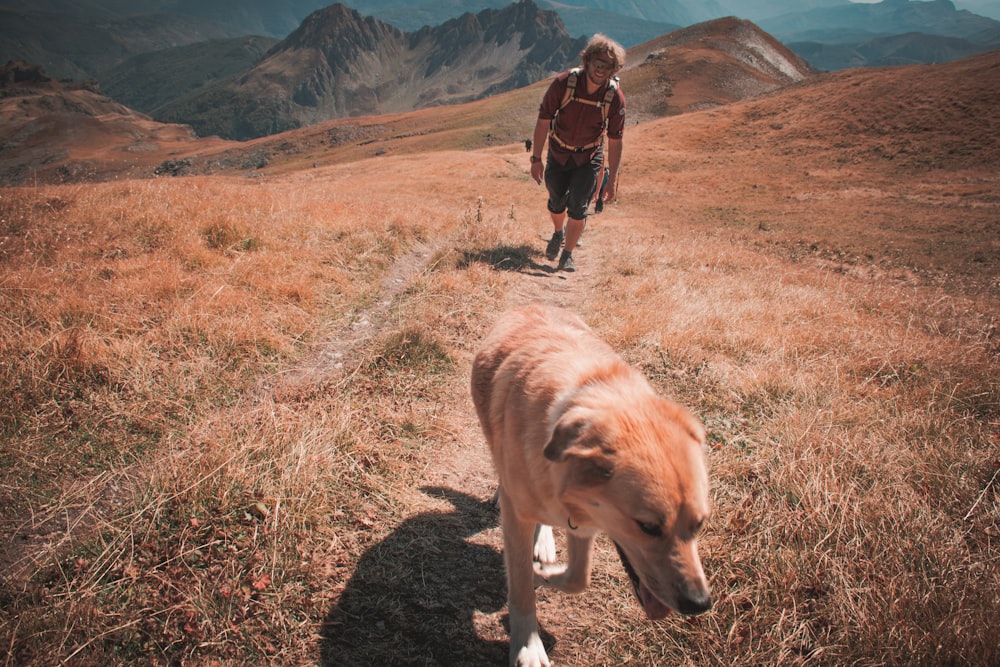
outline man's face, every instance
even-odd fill
[[[606,54],[591,56],[587,64],[587,73],[592,82],[596,84],[602,84],[608,80],[616,69],[614,60]]]

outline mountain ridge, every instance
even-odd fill
[[[322,0],[289,0],[278,6],[264,0],[135,0],[88,0],[0,0],[0,62],[17,59],[39,64],[56,78],[97,79],[105,84],[105,74],[138,54],[207,40],[259,35],[282,39],[295,30],[310,13],[328,4]],[[655,13],[662,19],[650,20],[651,13],[634,9],[635,3],[616,3],[603,0],[538,0],[541,7],[558,12],[573,38],[600,30],[630,47],[684,26],[729,15],[751,20],[786,44],[805,44],[799,54],[806,56],[820,49],[812,44],[857,46],[884,36],[916,32],[928,35],[928,54],[922,55],[912,46],[910,60],[935,63],[942,52],[933,35],[966,39],[969,44],[947,51],[959,57],[999,47],[1000,2],[963,2],[961,11],[952,2],[927,2],[849,3],[845,0],[811,0],[796,4],[795,12],[780,11],[789,4],[780,0],[719,0],[695,5],[689,0],[680,0],[669,5],[675,13]],[[371,15],[406,32],[440,24],[461,14],[503,4],[498,0],[352,0],[345,3],[364,15]],[[814,65],[824,69],[885,64],[856,54],[849,58],[830,58]],[[870,30],[878,14],[903,18],[904,22],[883,25],[880,33]],[[845,10],[849,18],[832,23],[834,10]],[[995,7],[993,15],[970,13],[969,7],[984,10]],[[956,16],[969,24],[955,34]],[[922,24],[905,16],[923,16]],[[862,32],[855,40],[848,36]]]
[[[629,118],[637,122],[665,115],[674,115],[744,99],[812,76],[807,64],[748,22],[724,18],[630,50],[626,67],[620,74],[629,98]],[[481,99],[476,105],[429,105],[423,110],[349,117],[313,124],[298,137],[289,131],[241,143],[210,137],[196,140],[189,124],[165,124],[177,141],[167,152],[206,166],[220,152],[230,153],[222,162],[235,168],[256,168],[282,154],[315,153],[317,161],[325,159],[322,150],[344,146],[349,154],[342,159],[353,159],[380,150],[392,150],[397,139],[384,143],[391,137],[423,137],[421,146],[434,150],[434,137],[451,132],[445,144],[463,148],[521,141],[529,134],[547,78]],[[130,118],[140,119],[136,129],[115,139],[102,134],[107,154],[117,156],[99,167],[90,157],[90,166],[55,172],[60,165],[75,164],[72,143],[58,160],[46,160],[33,152],[29,160],[18,153],[16,142],[0,150],[0,170],[10,182],[30,173],[58,179],[61,175],[111,170],[131,174],[151,171],[162,152],[146,150],[157,140],[144,138],[152,133],[149,117],[129,110],[109,115],[124,123]],[[7,136],[31,137],[31,141],[44,146],[44,139],[34,131],[55,96],[73,97],[72,91],[54,81],[18,98],[6,91],[4,103],[19,111],[3,118],[0,128],[0,140]],[[446,57],[439,62],[421,61],[425,67],[437,66],[444,73],[449,63]],[[543,62],[553,55],[546,49],[532,57]],[[412,45],[424,42],[425,36],[412,36]],[[797,63],[791,74],[781,74],[791,63]],[[63,124],[75,122],[70,117],[61,116]],[[743,50],[739,46],[740,39],[749,45]],[[188,134],[178,134],[177,128],[185,128]],[[375,147],[365,142],[384,142]],[[533,29],[547,30],[544,24]]]
[[[224,138],[245,140],[340,117],[400,112],[445,104],[462,103],[524,86],[575,63],[584,40],[570,38],[557,15],[526,0],[502,9],[464,15],[439,26],[407,34],[372,17],[366,17],[340,3],[312,13],[296,31],[270,49],[261,61],[235,79],[198,95],[158,108],[157,116],[165,121],[191,124],[201,136],[216,134]]]
[[[991,52],[952,63],[816,74],[797,82],[775,81],[719,47],[725,35],[706,38],[692,30],[685,45],[668,36],[629,50],[629,65],[620,75],[629,100],[629,125],[707,113],[700,123],[760,99],[748,120],[786,129],[774,136],[795,136],[799,149],[830,155],[824,161],[880,159],[886,166],[925,169],[936,162],[956,169],[971,155],[984,164],[998,161],[1000,91],[989,83],[1000,74],[1000,52]],[[530,135],[545,81],[479,101],[397,114],[344,118],[245,142],[196,137],[187,126],[158,124],[139,114],[98,112],[83,120],[75,92],[58,92],[61,82],[46,83],[31,95],[23,92],[32,87],[19,82],[22,94],[0,93],[0,182],[10,186],[27,182],[79,182],[160,174],[211,173],[275,174],[329,164],[360,161],[388,154],[474,149],[515,144]],[[45,98],[52,95],[70,95],[67,103]],[[719,26],[740,27],[737,21],[720,21]],[[888,90],[886,100],[873,91]],[[927,140],[933,140],[929,149],[919,148]]]

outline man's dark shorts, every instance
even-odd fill
[[[578,166],[571,157],[565,165],[556,160],[550,151],[546,165],[544,179],[549,193],[548,210],[552,213],[558,214],[567,211],[570,218],[580,220],[586,219],[588,205],[596,190],[599,178],[603,170],[603,148],[597,148],[589,161]]]

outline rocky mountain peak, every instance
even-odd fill
[[[318,10],[226,91],[226,103],[233,109],[220,108],[218,103],[193,102],[196,109],[180,109],[170,115],[191,123],[201,133],[243,139],[341,117],[402,112],[426,107],[470,101],[533,83],[575,64],[583,41],[571,39],[556,12],[541,10],[533,0],[523,0],[501,9],[489,9],[476,14],[468,13],[437,26],[406,34],[387,24],[338,4]],[[245,109],[252,109],[252,123],[231,129],[224,126],[236,115],[247,116]]]
[[[42,67],[18,60],[11,60],[4,65],[0,66],[0,87],[5,87],[13,85],[35,84],[48,83],[52,79],[46,75]]]
[[[334,57],[355,57],[358,52],[376,49],[379,43],[387,39],[399,39],[403,36],[399,30],[372,17],[367,17],[342,4],[338,3],[316,11],[309,15],[297,29],[272,49],[271,53],[300,49],[317,49]]]
[[[42,90],[84,90],[99,94],[100,90],[97,82],[93,80],[79,81],[58,81],[49,76],[43,67],[21,60],[11,60],[0,67],[0,97],[14,96],[25,90],[37,91]]]
[[[816,73],[811,66],[787,47],[762,30],[752,22],[732,17],[725,17],[681,29],[652,42],[648,46],[663,48],[671,46],[700,44],[729,55],[733,60],[773,79],[777,84],[784,85],[802,80]]]

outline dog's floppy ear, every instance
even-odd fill
[[[664,400],[668,407],[668,412],[675,420],[679,422],[690,436],[700,444],[704,445],[706,438],[706,434],[705,429],[701,422],[686,408],[678,404]]]
[[[591,423],[584,419],[579,418],[572,420],[565,419],[558,421],[551,437],[542,454],[550,461],[561,463],[573,462],[578,464],[579,473],[585,482],[598,483],[611,479],[614,473],[614,451],[606,446]]]
[[[555,462],[561,462],[565,460],[571,447],[578,446],[578,441],[586,425],[583,420],[568,421],[564,419],[557,422],[550,439],[543,452],[544,456],[549,460]]]

